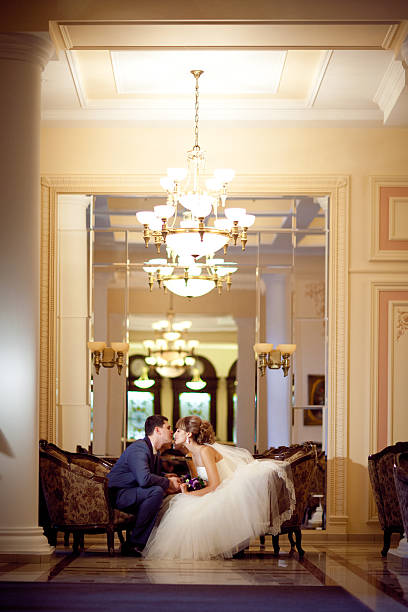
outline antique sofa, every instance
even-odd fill
[[[290,465],[295,491],[296,499],[296,504],[292,517],[282,524],[280,534],[271,536],[275,555],[279,555],[279,535],[287,533],[291,547],[291,552],[297,549],[300,559],[304,554],[301,544],[302,539],[301,528],[311,492],[315,482],[316,475],[317,455],[316,447],[313,443],[307,442],[300,445],[292,445],[288,447],[271,448],[259,455],[254,456],[259,459],[271,459],[288,462]],[[265,536],[261,536],[261,546],[265,545]]]
[[[120,541],[124,541],[122,531],[128,531],[134,523],[136,517],[113,508],[109,495],[108,484],[106,476],[111,467],[109,463],[92,455],[81,453],[71,453],[63,450],[41,439],[40,446],[40,520],[50,544],[56,545],[56,531],[62,531],[66,534],[73,533],[73,551],[83,549],[85,533],[106,533],[109,554],[114,555],[114,532],[118,533]]]
[[[374,454],[368,456],[368,470],[375,501],[377,506],[379,522],[384,532],[384,540],[381,555],[385,557],[390,547],[391,535],[394,532],[399,533],[402,538],[404,528],[395,485],[393,469],[396,456],[400,453],[408,452],[408,442],[399,442],[394,445],[389,446]]]

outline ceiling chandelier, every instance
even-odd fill
[[[155,368],[158,373],[164,377],[174,378],[182,374],[187,366],[193,366],[195,362],[194,352],[200,343],[196,340],[188,340],[187,335],[188,331],[192,325],[191,321],[174,322],[175,313],[170,305],[166,320],[161,320],[151,324],[156,336],[154,340],[145,340],[143,344],[148,353],[145,359],[146,364]]]
[[[231,275],[237,271],[237,265],[231,262],[226,262],[221,258],[206,258],[204,262],[196,262],[192,256],[175,257],[172,261],[158,258],[152,259],[145,263],[143,269],[148,275],[148,282],[151,292],[155,283],[165,291],[169,291],[182,297],[198,297],[206,294],[215,288],[221,293],[224,285],[229,292],[232,283],[231,279]]]
[[[195,259],[202,257],[211,257],[223,247],[225,253],[230,242],[236,245],[239,238],[244,251],[247,240],[247,230],[255,222],[255,216],[246,214],[246,208],[225,208],[228,186],[235,174],[234,170],[227,168],[215,170],[213,177],[207,179],[204,188],[199,182],[205,166],[205,153],[198,144],[199,100],[199,89],[198,82],[203,70],[191,70],[195,80],[195,101],[194,146],[187,154],[188,168],[169,168],[167,176],[160,179],[160,184],[167,194],[167,204],[154,206],[154,211],[141,211],[136,214],[137,219],[144,227],[143,236],[146,248],[151,240],[160,254],[161,244],[168,248],[173,256],[183,257],[189,256]],[[205,224],[205,220],[212,212],[214,217],[211,226]],[[182,218],[176,227],[179,204],[182,208]],[[217,211],[220,204],[224,210],[225,216],[220,218]]]

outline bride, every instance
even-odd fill
[[[173,497],[159,524],[153,530],[142,555],[147,559],[208,559],[216,557],[227,558],[246,547],[250,538],[259,536],[269,530],[274,534],[278,534],[282,523],[292,515],[295,504],[294,484],[288,475],[288,464],[271,460],[255,460],[247,450],[215,443],[215,435],[211,423],[193,415],[179,419],[174,437],[176,446],[183,445],[189,449],[198,475],[207,483],[204,489],[187,492],[187,484],[181,485],[182,493]],[[282,511],[280,507],[284,498],[287,503]]]

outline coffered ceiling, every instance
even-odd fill
[[[407,21],[390,20],[378,22],[203,22],[83,22],[53,21],[50,25],[50,33],[58,52],[44,72],[42,119],[52,121],[92,121],[97,120],[168,121],[192,119],[194,82],[188,71],[202,68],[205,72],[200,81],[200,118],[204,120],[314,122],[319,125],[335,125],[340,122],[355,125],[408,125],[407,69],[403,42],[408,33]]]

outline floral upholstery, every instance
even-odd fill
[[[408,451],[408,442],[399,442],[392,446],[389,446],[377,453],[369,456],[368,461],[368,470],[371,484],[378,511],[378,516],[381,527],[384,531],[384,546],[382,552],[382,556],[386,555],[390,546],[390,538],[392,532],[402,533],[403,529],[403,524],[395,484],[393,470],[396,454],[403,452]]]
[[[80,458],[77,463],[75,453],[68,453],[61,459],[58,455],[65,452],[58,449],[60,453],[51,448],[49,453],[47,446],[43,444],[40,447],[40,478],[42,493],[48,513],[48,525],[55,530],[70,531],[74,533],[74,545],[75,543],[75,534],[88,532],[106,531],[108,538],[108,547],[110,554],[113,554],[113,532],[118,531],[121,537],[121,530],[131,527],[135,520],[134,516],[112,508],[109,501],[107,480],[106,475],[109,470],[103,463],[98,463],[98,459]],[[92,469],[86,469],[85,465]]]
[[[395,459],[394,470],[393,468],[395,485],[405,534],[408,534],[408,452],[406,453],[401,453],[396,455]]]
[[[308,442],[301,445],[294,445],[287,447],[272,448],[261,455],[256,455],[256,458],[268,458],[282,461],[286,461],[290,464],[295,491],[296,499],[296,505],[291,518],[284,522],[281,527],[281,534],[288,533],[292,549],[295,545],[292,534],[295,533],[296,541],[296,547],[301,558],[304,552],[301,546],[301,527],[306,507],[315,479],[315,474],[317,459],[316,445]],[[275,554],[279,554],[279,535],[272,537]],[[264,536],[261,536],[261,544],[264,544]]]

